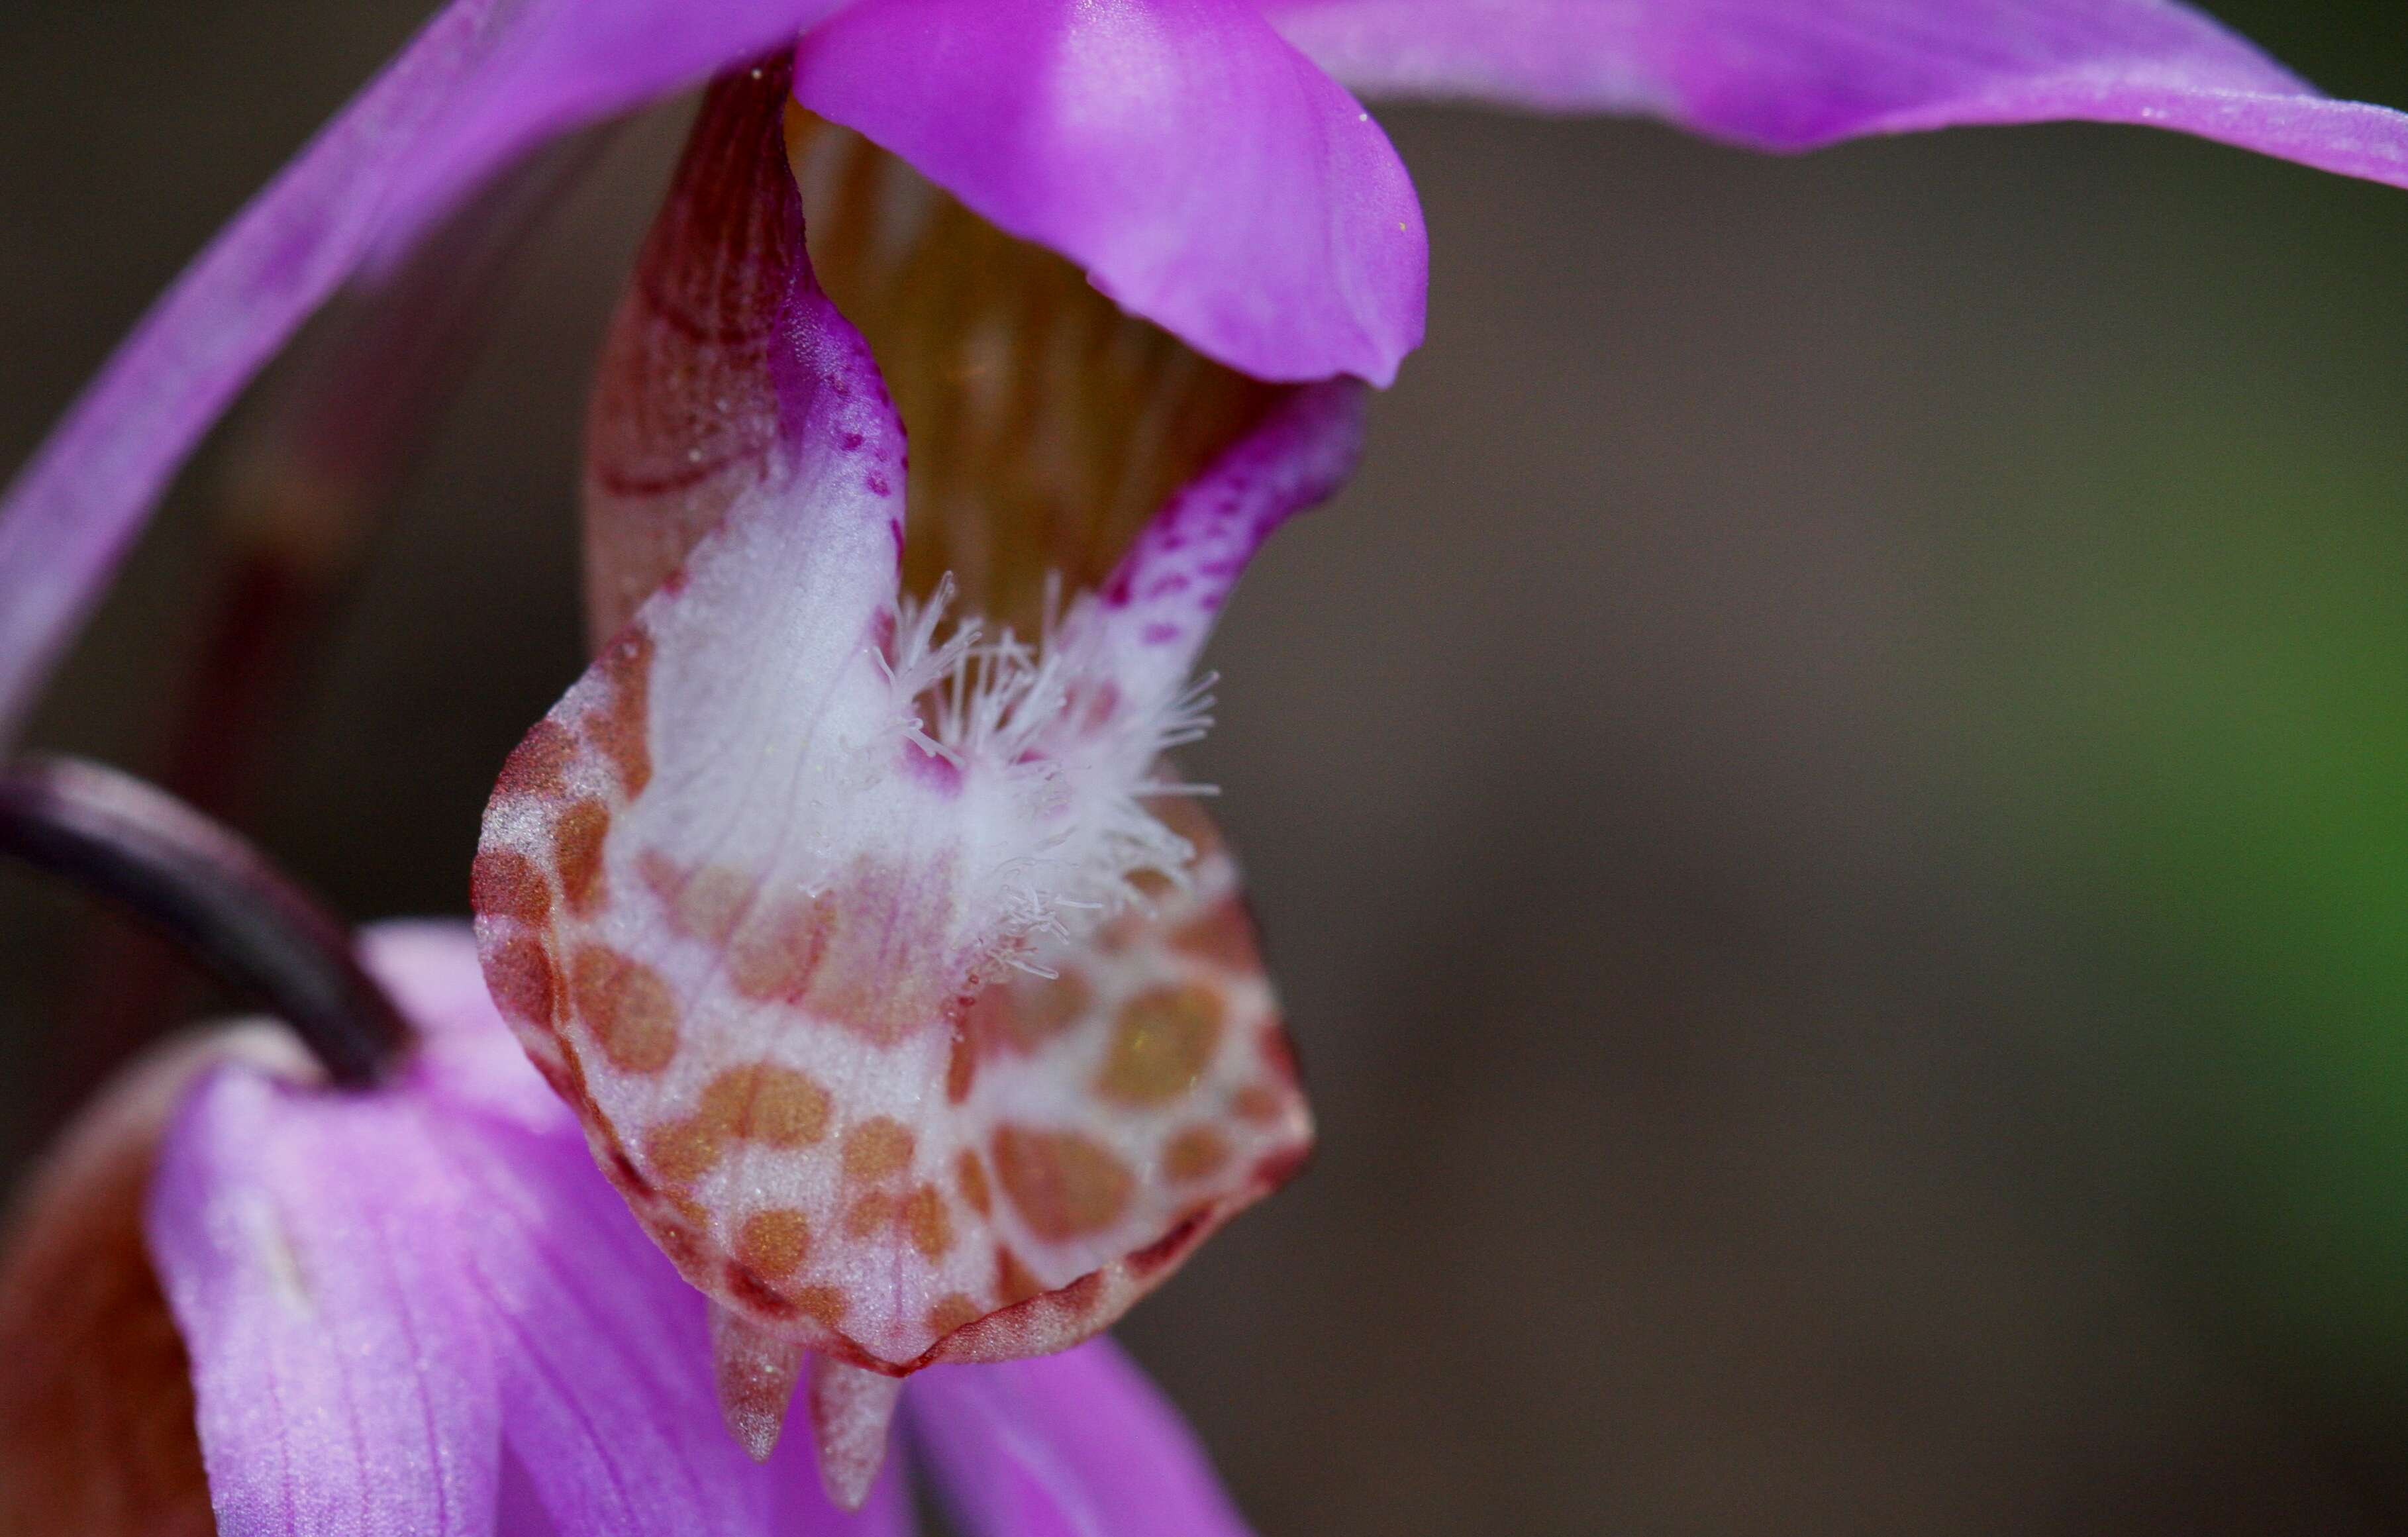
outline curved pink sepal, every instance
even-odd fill
[[[1268,0],[1264,8],[1284,36],[1346,82],[1369,95],[1464,97],[1550,108],[1641,113],[1756,148],[1801,151],[1856,136],[1967,125],[2082,120],[2169,128],[2348,176],[2408,187],[2408,115],[2378,106],[2330,100],[2210,18],[2170,0]]]
[[[390,260],[497,169],[544,138],[624,110],[796,36],[840,0],[454,0],[191,264],[112,357],[0,500],[0,736],[13,727],[182,460],[241,388],[315,308],[364,267]]]

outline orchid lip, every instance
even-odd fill
[[[588,438],[586,532],[599,656],[502,767],[471,877],[478,934],[493,998],[647,1231],[714,1308],[712,1340],[724,1422],[748,1453],[767,1455],[801,1389],[831,1499],[851,1508],[871,1488],[902,1379],[946,1362],[996,1362],[1064,1350],[1103,1329],[1169,1275],[1207,1235],[1294,1173],[1312,1129],[1232,857],[1166,757],[1210,724],[1197,658],[1240,570],[1275,528],[1344,481],[1360,441],[1362,388],[1350,380],[1281,389],[1244,380],[1111,309],[1059,257],[1002,235],[930,189],[914,197],[887,153],[798,109],[776,59],[713,86],[607,344]],[[950,274],[982,272],[975,322],[948,305]],[[1094,375],[1014,366],[1065,354],[1089,360]],[[811,223],[837,276],[824,289],[803,224]],[[926,409],[907,456],[904,400]]]
[[[267,1002],[299,1034],[337,1085],[366,1089],[384,1081],[410,1044],[411,1029],[380,984],[359,964],[345,928],[255,847],[167,793],[121,771],[72,757],[25,757],[0,773],[0,851],[109,899],[171,935],[220,979]]]

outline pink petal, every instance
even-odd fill
[[[495,1320],[506,1443],[524,1471],[536,1500],[561,1532],[578,1537],[652,1537],[662,1532],[780,1533],[891,1537],[911,1530],[908,1503],[893,1489],[849,1515],[828,1503],[806,1456],[787,1456],[757,1466],[724,1427],[712,1375],[706,1301],[677,1275],[595,1169],[580,1140],[481,1122],[481,1137],[464,1147],[464,1183],[474,1194],[462,1221],[479,1292]]]
[[[2408,187],[2408,115],[2375,106],[2330,101],[2211,19],[2166,0],[1268,0],[1265,8],[1283,35],[1340,79],[1368,94],[1473,97],[1543,108],[1642,113],[1754,147],[1798,151],[1863,135],[2071,119],[2166,127],[2354,177]]]
[[[796,98],[879,142],[1004,229],[1057,249],[1081,264],[1105,294],[1213,358],[1265,380],[1310,380],[1347,373],[1384,385],[1421,337],[1427,258],[1422,218],[1410,181],[1382,131],[1347,93],[1282,41],[1242,0],[861,0],[810,34],[796,56]]]
[[[1218,1483],[1207,1458],[1168,1401],[1108,1339],[1099,1338],[1062,1355],[999,1365],[934,1369],[914,1379],[904,1402],[914,1447],[926,1457],[951,1509],[970,1537],[1243,1537],[1249,1530]]]
[[[228,1065],[210,1073],[187,1102],[165,1145],[150,1207],[149,1239],[194,1364],[200,1435],[221,1531],[228,1536],[364,1537],[382,1533],[493,1533],[501,1412],[488,1328],[449,1219],[461,1196],[428,1106],[408,1096],[334,1097]]]
[[[627,108],[798,34],[839,0],[455,0],[203,252],[150,311],[9,488],[0,513],[0,733],[16,722],[184,456],[252,374],[322,300],[372,260],[386,259],[493,172],[543,137]]]
[[[689,1530],[743,1534],[909,1531],[908,1516],[891,1498],[849,1519],[828,1507],[804,1465],[752,1466],[721,1429],[709,1367],[702,1300],[678,1279],[593,1169],[573,1123],[519,1056],[481,989],[471,939],[458,926],[412,925],[372,935],[368,958],[427,1032],[420,1061],[402,1085],[371,1094],[337,1095],[232,1065],[215,1070],[185,1105],[164,1150],[150,1201],[150,1243],[194,1364],[202,1438],[222,1529],[232,1537],[257,1532],[326,1534],[494,1532],[498,1507],[580,1537]]]
[[[1288,518],[1328,498],[1346,481],[1360,457],[1365,392],[1343,379],[1299,390],[1279,403],[1262,422],[1172,498],[1143,529],[1102,590],[1102,604],[1072,613],[1058,642],[1067,654],[1092,653],[1091,671],[1110,677],[1123,695],[1143,699],[1178,687],[1194,668],[1222,608],[1249,560]]]

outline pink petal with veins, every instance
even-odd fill
[[[1168,1401],[1108,1339],[1098,1339],[1059,1356],[977,1369],[940,1368],[914,1380],[907,1410],[914,1448],[927,1457],[945,1503],[968,1537],[1244,1537],[1248,1530],[1219,1486],[1200,1448]]]
[[[416,1063],[389,1089],[337,1094],[241,1063],[217,1067],[188,1098],[167,1137],[149,1200],[149,1242],[194,1364],[201,1439],[220,1530],[227,1537],[316,1537],[519,1532],[533,1515],[579,1537],[703,1530],[736,1537],[898,1537],[911,1527],[893,1478],[853,1517],[830,1508],[796,1458],[755,1469],[720,1427],[709,1365],[704,1303],[662,1260],[588,1160],[573,1120],[527,1067],[484,994],[473,945],[457,926],[411,925],[373,931],[366,956],[425,1034]]]

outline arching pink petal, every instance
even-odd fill
[[[2349,176],[2408,187],[2408,115],[2372,105],[2331,101],[2213,20],[2170,0],[1268,0],[1264,7],[1284,36],[1366,95],[1469,97],[1556,109],[1627,112],[1660,117],[1713,136],[1770,150],[1806,150],[1853,136],[1966,125],[2082,119],[2177,130]]]
[[[1302,381],[1346,373],[1383,385],[1421,338],[1427,257],[1421,214],[1408,178],[1381,130],[1343,90],[1281,40],[1244,0],[861,0],[810,33],[796,54],[796,95],[805,106],[884,145],[999,226],[1070,255],[1108,295],[1212,357],[1261,379]]]
[[[1109,1340],[1100,1338],[1058,1356],[993,1366],[936,1369],[913,1380],[904,1403],[915,1450],[926,1458],[949,1509],[970,1537],[1245,1537],[1249,1530],[1220,1486],[1206,1458],[1168,1401]]]
[[[13,727],[179,465],[241,387],[317,306],[366,265],[390,256],[499,166],[545,137],[627,108],[796,36],[840,0],[455,0],[215,238],[148,314],[10,486],[0,514],[0,736]]]

